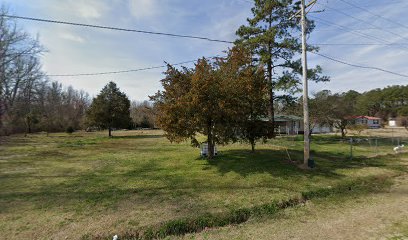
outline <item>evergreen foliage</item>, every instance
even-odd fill
[[[98,127],[109,130],[109,137],[112,137],[111,132],[113,128],[129,128],[131,120],[130,117],[130,102],[128,98],[125,93],[122,93],[114,82],[109,82],[101,91],[97,97],[93,99],[92,103],[87,112],[87,119],[88,125]]]
[[[255,0],[252,10],[252,18],[248,18],[248,25],[241,26],[236,33],[239,38],[236,43],[247,47],[252,50],[254,64],[260,64],[266,67],[266,77],[268,85],[268,91],[269,101],[268,108],[269,120],[274,128],[275,101],[286,100],[293,97],[293,94],[301,90],[300,86],[301,80],[299,76],[302,72],[301,62],[298,58],[301,48],[299,35],[300,31],[300,24],[295,16],[300,7],[300,2],[294,2],[291,0]],[[308,79],[316,82],[329,81],[328,76],[320,76],[322,69],[319,65],[315,67],[317,68],[308,70]],[[307,33],[309,33],[314,29],[314,25],[313,21],[307,20]],[[318,51],[317,47],[308,46],[308,50]],[[282,92],[282,95],[277,95],[277,91]]]

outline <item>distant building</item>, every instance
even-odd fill
[[[290,115],[275,115],[275,126],[277,134],[293,135],[302,134],[304,133],[304,127],[303,118],[298,116]],[[316,134],[321,133],[329,133],[333,132],[333,127],[327,124],[312,124],[312,133]],[[268,121],[267,117],[266,119],[265,117],[264,121]]]
[[[352,124],[361,125],[366,125],[368,129],[369,128],[381,128],[381,118],[374,117],[370,116],[351,116],[347,118]]]
[[[397,127],[398,125],[397,124],[397,120],[394,118],[390,118],[388,121],[389,128],[390,127]]]
[[[312,129],[312,133],[330,133],[334,132],[334,128],[328,124],[315,124]]]
[[[391,127],[404,127],[407,121],[408,121],[408,117],[401,116],[399,117],[393,118],[389,118],[388,121],[388,126]]]
[[[303,118],[301,117],[296,116],[292,115],[275,115],[275,128],[277,129],[277,133],[279,134],[296,135],[304,132],[303,123]]]

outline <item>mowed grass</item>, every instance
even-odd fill
[[[316,191],[360,179],[376,177],[388,177],[397,175],[404,171],[399,156],[389,155],[384,157],[364,158],[373,154],[373,149],[362,147],[356,151],[357,158],[348,161],[350,145],[333,136],[314,137],[312,157],[316,160],[316,169],[309,171],[300,169],[288,159],[302,161],[302,143],[299,138],[279,138],[264,144],[258,144],[256,153],[249,153],[250,146],[245,144],[235,144],[219,147],[220,155],[211,161],[199,158],[199,149],[191,147],[189,143],[171,144],[158,129],[143,131],[126,131],[114,132],[114,138],[108,138],[106,133],[86,133],[80,132],[72,134],[34,134],[27,137],[20,136],[0,137],[0,232],[9,239],[76,239],[86,236],[101,235],[108,236],[137,229],[175,219],[198,216],[208,213],[218,213],[285,200],[295,197],[306,191]],[[375,149],[376,153],[388,153],[390,146],[381,146]]]

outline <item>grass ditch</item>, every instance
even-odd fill
[[[382,175],[358,178],[354,180],[344,182],[336,186],[324,188],[303,192],[292,198],[284,201],[274,202],[248,208],[242,208],[223,213],[215,214],[207,214],[200,216],[189,218],[177,219],[161,223],[153,226],[149,226],[132,231],[119,233],[119,239],[136,240],[162,239],[169,236],[178,236],[190,233],[197,233],[209,228],[222,227],[229,225],[240,224],[246,222],[251,218],[272,216],[284,209],[297,206],[303,204],[308,200],[347,195],[361,195],[378,192],[384,190],[392,185],[392,178],[399,174],[388,175]],[[87,234],[82,237],[83,240],[87,240],[91,239],[100,240],[111,239],[114,234],[108,235],[91,235]]]

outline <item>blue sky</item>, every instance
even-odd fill
[[[246,22],[246,18],[251,16],[250,9],[251,5],[250,0],[112,0],[3,0],[13,14],[25,16],[136,29],[202,36],[219,39],[234,40],[236,29]],[[194,60],[200,57],[219,55],[230,46],[229,44],[142,34],[93,29],[18,20],[18,25],[34,35],[38,34],[40,41],[48,51],[42,57],[44,70],[49,74],[62,74],[100,72],[134,69],[162,65],[164,61],[172,63]],[[408,28],[394,22],[408,23],[408,2],[403,0],[391,0],[387,1],[375,0],[345,0],[392,21],[380,18],[360,9],[351,7],[340,0],[319,0],[308,15],[316,20],[316,28],[307,41],[311,43],[408,43]],[[408,79],[373,70],[355,68],[347,66],[313,55],[309,54],[309,66],[322,65],[325,74],[331,76],[331,82],[322,84],[311,84],[310,92],[328,89],[337,92],[353,89],[361,91],[398,84],[408,84]],[[132,100],[144,100],[161,88],[160,80],[163,76],[164,68],[145,71],[114,75],[71,77],[56,77],[51,79],[86,91],[93,95],[97,94],[107,82],[113,80]],[[360,46],[321,46],[320,53],[353,63],[378,67],[397,72],[407,74],[408,45],[396,45],[388,46],[380,45]],[[327,21],[356,30],[351,32],[323,22]],[[313,12],[322,9],[326,11],[319,13]],[[370,34],[370,39],[362,37]]]

